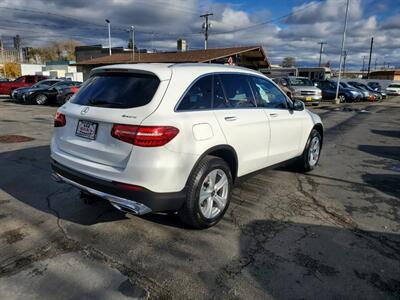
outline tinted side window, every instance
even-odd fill
[[[220,77],[225,93],[226,101],[226,106],[229,108],[237,108],[256,107],[255,102],[253,96],[248,79],[248,76],[244,75],[230,74],[221,74]]]
[[[180,103],[177,109],[179,111],[189,110],[193,110],[210,109],[211,107],[211,102],[212,80],[212,75],[209,75],[198,80],[194,83],[190,89],[186,93]]]
[[[251,78],[253,82],[253,86],[258,105],[262,107],[269,108],[286,108],[288,107],[287,103],[287,99],[285,95],[272,83],[262,78],[256,77]]]
[[[26,83],[35,83],[35,78],[30,76],[27,76],[25,80]]]
[[[222,85],[219,75],[215,75],[214,77],[214,81],[213,86],[214,87],[213,91],[213,108],[216,109],[227,108],[231,107],[229,103],[226,99]]]

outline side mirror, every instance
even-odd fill
[[[293,110],[298,111],[303,111],[305,108],[305,106],[303,102],[299,100],[294,100],[293,103]]]
[[[313,86],[318,87],[318,84],[316,83],[313,84],[315,85]]]
[[[287,82],[282,82],[282,84],[281,82],[282,86],[287,86]]]

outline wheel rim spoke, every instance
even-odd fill
[[[213,201],[212,197],[209,197],[207,200],[207,204],[205,212],[205,216],[208,218],[211,218],[212,216],[213,205],[214,201]]]
[[[221,178],[219,180],[215,185],[214,189],[216,192],[220,190],[222,188],[227,184],[228,184],[228,180],[226,175],[224,173]]]
[[[214,170],[208,175],[209,179],[209,185],[212,189],[215,186],[217,174],[218,172],[217,170]]]
[[[226,204],[226,200],[222,197],[218,195],[215,195],[213,199],[214,201],[214,202],[218,208],[218,209],[223,210]]]
[[[211,192],[207,190],[205,191],[202,189],[200,193],[200,203],[201,205],[204,201],[205,200],[210,197],[211,197]]]

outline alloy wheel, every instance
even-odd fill
[[[310,166],[314,167],[317,163],[319,158],[320,152],[320,141],[318,137],[316,136],[311,140],[308,155],[308,161]]]
[[[41,94],[37,96],[36,97],[36,102],[38,105],[42,105],[46,103],[47,99],[47,97],[45,95]]]
[[[214,169],[204,178],[203,182],[200,187],[199,202],[200,210],[203,216],[208,219],[212,219],[216,217],[224,211],[227,201],[229,190],[229,183],[228,178],[225,172],[221,169]]]

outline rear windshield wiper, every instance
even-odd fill
[[[126,106],[126,104],[119,102],[112,102],[104,100],[96,99],[90,99],[88,103],[94,106],[101,106],[118,107],[122,107],[122,108]]]

